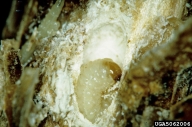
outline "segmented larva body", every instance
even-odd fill
[[[125,51],[126,45],[126,39],[121,28],[117,25],[113,24],[104,24],[91,31],[90,31],[87,39],[87,43],[84,49],[84,63],[80,69],[80,74],[77,81],[77,85],[75,87],[75,92],[78,104],[79,110],[84,116],[86,118],[90,121],[94,123],[96,118],[101,114],[101,112],[108,108],[112,102],[112,98],[105,98],[102,96],[108,94],[107,90],[113,86],[120,78],[122,73],[122,63]]]
[[[99,60],[92,61],[88,63],[81,66],[81,73],[79,76],[76,90],[77,100],[80,112],[89,120],[93,123],[95,119],[99,114],[101,112],[109,106],[111,102],[110,98],[106,99],[103,98],[102,95],[107,94],[107,89],[108,89],[113,86],[120,77],[121,75],[121,70],[119,66],[111,60],[109,59],[97,59]]]

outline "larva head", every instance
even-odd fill
[[[121,68],[114,62],[110,59],[106,58],[102,60],[104,65],[104,66],[108,67],[109,71],[110,69],[110,73],[111,77],[115,80],[113,81],[119,81],[122,73]]]

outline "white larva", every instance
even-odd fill
[[[119,80],[121,76],[121,70],[119,66],[110,59],[97,59],[99,60],[92,61],[88,63],[81,66],[81,72],[78,79],[77,84],[75,91],[77,98],[78,106],[80,111],[85,117],[86,118],[92,122],[94,122],[98,115],[111,104],[111,99],[113,98],[107,98],[105,99],[101,96],[107,94],[107,90],[115,84],[117,80]]]

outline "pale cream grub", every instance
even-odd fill
[[[105,98],[103,97],[108,94],[109,94],[108,89],[112,87],[120,78],[122,73],[120,67],[110,59],[99,59],[97,60],[88,62],[87,64],[83,64],[81,67],[81,71],[77,82],[77,86],[75,88],[75,93],[77,97],[77,100],[80,112],[89,120],[92,122],[95,122],[95,120],[100,114],[101,116],[101,112],[108,108],[111,103],[112,99],[111,97]]]

